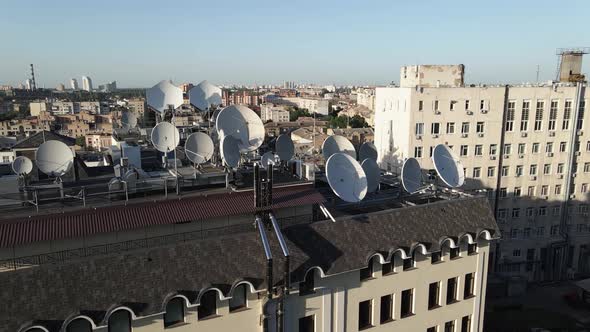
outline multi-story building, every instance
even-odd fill
[[[271,121],[276,123],[283,122],[290,122],[290,115],[289,111],[284,108],[280,106],[276,106],[273,104],[266,103],[261,105],[260,116],[262,121],[265,122]]]
[[[374,111],[375,103],[375,89],[373,88],[360,88],[356,90],[356,97],[357,105],[361,105],[367,107],[369,110]]]
[[[86,148],[90,148],[94,150],[99,151],[102,149],[111,147],[113,138],[111,134],[103,133],[89,133],[85,137]]]
[[[90,77],[86,76],[82,76],[82,85],[83,85],[82,89],[86,91],[92,91],[93,89],[92,81]]]
[[[466,87],[463,82],[464,66],[422,66],[402,67],[399,87],[376,88],[375,131],[375,144],[379,152],[379,164],[384,169],[396,172],[407,157],[416,157],[424,170],[434,169],[431,159],[433,148],[438,144],[447,144],[462,160],[466,177],[465,189],[487,189],[504,237],[490,255],[496,262],[496,273],[525,275],[531,280],[547,280],[563,278],[576,272],[590,273],[590,233],[587,198],[590,181],[590,139],[585,126],[590,119],[585,109],[590,94],[585,83],[560,82],[534,85],[500,86],[471,85]]]
[[[255,91],[249,90],[236,90],[238,91],[230,90],[222,90],[222,102],[225,106],[237,104],[237,105],[241,105],[258,106],[260,103],[260,97]]]
[[[286,97],[276,101],[278,103],[283,103],[293,105],[303,109],[307,109],[310,113],[314,113],[322,115],[328,115],[329,109],[328,110],[329,105],[329,101],[325,99],[321,98],[315,98],[293,97]]]
[[[73,77],[70,81],[70,85],[71,89],[75,91],[79,90],[79,86],[77,80],[74,78]]]

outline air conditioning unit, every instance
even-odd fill
[[[575,199],[576,195],[574,194],[570,194],[569,198],[571,199]]]
[[[484,137],[484,133],[478,133],[478,137]]]
[[[581,154],[580,150],[579,152],[578,150],[576,153],[575,151],[575,156],[580,156]]]
[[[464,138],[468,137],[468,134],[467,133],[464,133],[460,136]]]
[[[433,134],[432,136],[433,138],[437,138],[440,136],[437,134]]]
[[[422,138],[422,136],[421,135],[417,135],[416,138],[416,140],[421,140]]]
[[[483,109],[482,108],[481,113],[486,114],[488,113],[488,110],[487,109]]]
[[[547,155],[547,157],[553,157],[553,153],[552,152],[548,152]]]
[[[524,137],[522,138],[527,137],[527,132],[521,132],[521,137]]]
[[[543,199],[547,200],[549,197],[545,195],[546,196],[542,196]]]
[[[558,179],[563,179],[563,174],[558,174],[557,178],[558,176]]]
[[[466,114],[469,115],[473,115],[473,112],[471,111],[467,111]]]
[[[578,136],[582,136],[583,135],[583,131],[582,130],[578,130],[577,133]]]
[[[520,154],[519,153],[519,158],[522,159],[524,158],[524,155]]]
[[[573,177],[575,178],[577,175],[577,173],[573,173],[572,176]]]
[[[555,136],[555,132],[554,131],[550,131],[549,134],[550,137],[554,137]]]
[[[440,115],[442,113],[439,111],[434,111],[435,116],[436,115]]]
[[[516,174],[515,177],[520,177],[522,175],[520,174]]]
[[[537,176],[532,176],[531,175],[530,180],[533,181],[537,180]]]
[[[504,159],[509,159],[510,156],[508,155],[504,155]]]
[[[496,160],[496,156],[494,155],[490,155],[490,160]]]

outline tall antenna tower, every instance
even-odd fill
[[[30,64],[31,72],[31,89],[32,91],[36,90],[36,86],[34,70],[34,65],[32,64]]]

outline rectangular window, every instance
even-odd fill
[[[391,262],[382,264],[382,275],[384,276],[395,272],[395,266],[394,262],[395,260],[392,256],[392,258]]]
[[[547,212],[547,207],[545,206],[540,206],[538,212],[539,216],[546,216]]]
[[[513,208],[511,214],[512,218],[516,219],[520,217],[520,208]]]
[[[511,153],[511,144],[504,144],[504,154],[506,155],[510,155]]]
[[[454,122],[447,122],[446,127],[446,133],[449,134],[454,134],[455,124]]]
[[[555,192],[554,190],[555,195],[560,195],[561,193],[561,185],[556,185],[555,188]]]
[[[502,166],[501,172],[501,176],[508,176],[509,174],[509,166]]]
[[[521,120],[520,127],[520,131],[527,131],[528,129],[528,124],[530,108],[530,101],[529,101],[524,100],[522,106]]]
[[[431,255],[431,264],[433,264],[437,263],[441,261],[441,253],[439,252],[432,252]]]
[[[504,198],[507,197],[507,188],[503,187],[501,188],[500,189],[499,194],[500,198]]]
[[[417,158],[421,158],[422,156],[422,147],[420,146],[416,146],[418,147],[415,147],[414,153],[414,157]]]
[[[445,323],[445,325],[444,332],[455,332],[455,324],[454,319],[453,321],[449,321]]]
[[[512,132],[513,130],[513,126],[515,118],[515,106],[516,102],[514,101],[509,101],[508,103],[507,110],[505,127],[505,131],[508,132]]]
[[[537,102],[535,116],[534,131],[538,131],[542,130],[542,122],[543,118],[544,106],[545,104],[543,100],[538,100]]]
[[[533,176],[537,175],[537,166],[536,164],[532,164],[531,166],[530,164],[529,175]]]
[[[476,125],[476,132],[479,133],[484,133],[485,129],[485,127],[484,122],[477,122]]]
[[[464,294],[464,299],[474,296],[475,292],[475,282],[474,273],[470,273],[465,275]]]
[[[517,165],[516,168],[515,175],[518,177],[523,175],[523,166],[521,165]]]
[[[437,100],[435,100],[433,106],[434,111],[438,111],[439,109],[439,101]]]
[[[209,291],[204,294],[200,299],[200,303],[197,309],[198,313],[198,319],[201,320],[213,316],[217,314],[217,292]]]
[[[527,190],[527,195],[530,197],[534,197],[535,195],[536,187],[534,186],[529,186]]]
[[[513,196],[516,197],[520,197],[521,195],[521,191],[522,193],[521,187],[515,187],[514,189]]]
[[[422,100],[421,99],[418,103],[418,111],[423,111],[423,108],[424,104]]]
[[[558,101],[556,100],[552,100],[551,102],[550,109],[549,120],[548,131],[552,131],[556,130],[556,124],[558,108]]]
[[[451,99],[450,104],[449,106],[451,111],[457,110],[456,109],[457,103],[457,101],[452,100]]]
[[[526,144],[524,143],[519,143],[518,146],[518,154],[520,155],[524,155],[526,152]]]
[[[389,322],[393,320],[393,302],[394,298],[393,295],[391,295],[381,296],[380,322],[382,324]]]
[[[564,170],[564,164],[562,163],[558,163],[557,168],[557,174],[563,174]]]
[[[487,104],[486,100],[480,100],[480,110],[487,110]]]
[[[425,331],[428,332],[438,332],[438,326],[432,326],[434,327],[430,327]]]
[[[299,318],[299,325],[298,331],[301,332],[315,332],[314,315],[310,315],[305,317]]]
[[[440,124],[438,123],[432,123],[431,126],[431,134],[436,135],[440,134]]]
[[[584,162],[584,172],[586,173],[590,172],[590,162],[586,162],[585,164]]]
[[[475,145],[474,155],[477,156],[482,156],[483,152],[483,145]]]
[[[588,190],[588,183],[582,183],[581,186],[580,192],[582,193],[586,193]]]
[[[533,143],[532,146],[532,153],[536,154],[539,153],[540,145],[540,143]]]
[[[494,177],[495,175],[495,167],[488,167],[487,172],[487,176],[490,177]]]
[[[424,134],[424,123],[416,123],[415,134],[420,136]]]
[[[545,227],[541,226],[542,227],[537,227],[537,237],[543,237],[544,235],[544,233]]]
[[[577,121],[577,125],[576,129],[580,131],[583,127],[584,116],[585,110],[585,100],[581,100],[580,103],[579,112]]]
[[[473,178],[480,178],[481,176],[481,167],[474,167],[473,170]]]
[[[461,332],[471,332],[471,316],[465,316],[462,318],[461,327]]]
[[[365,300],[367,301],[360,302],[359,305],[358,322],[358,326],[359,330],[362,329],[368,328],[373,326],[372,323],[372,300]]]
[[[565,142],[560,142],[559,151],[560,152],[566,152],[567,148],[567,143]]]
[[[565,103],[563,119],[562,124],[562,130],[569,130],[569,125],[571,116],[572,106],[572,100],[566,100]]]
[[[434,283],[430,283],[429,288],[428,309],[431,310],[436,308],[440,306],[440,282],[432,282]]]
[[[460,156],[467,156],[468,154],[468,145],[461,145],[460,150]]]
[[[469,110],[470,108],[470,100],[465,100],[465,110]]]
[[[560,206],[555,206],[552,208],[552,212],[553,216],[559,216],[560,214]]]
[[[546,175],[550,175],[551,173],[551,164],[544,164],[543,170],[543,174]]]
[[[457,301],[457,290],[458,278],[456,277],[454,278],[449,278],[447,282],[447,289],[446,304],[451,304]]]
[[[404,318],[413,315],[413,289],[407,289],[402,292],[401,307],[401,317]]]
[[[542,185],[541,188],[541,196],[547,196],[549,191],[549,189],[548,185]]]
[[[464,134],[468,134],[470,129],[470,123],[468,122],[463,122],[461,128],[461,133]]]
[[[548,142],[547,141],[546,146],[545,152],[550,153],[554,152],[553,151],[553,144],[552,142]]]

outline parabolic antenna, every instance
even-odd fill
[[[275,143],[275,150],[279,157],[281,161],[287,161],[291,160],[294,155],[294,144],[291,138],[290,134],[282,134],[284,135],[279,135]]]
[[[356,152],[354,147],[350,141],[346,138],[342,136],[338,135],[334,135],[327,137],[322,146],[322,152],[325,160],[328,160],[333,154],[338,153],[345,153],[349,155],[356,160]]]
[[[207,134],[200,132],[195,132],[188,137],[185,143],[185,153],[187,157],[191,161],[196,164],[201,164],[207,162],[212,156],[214,152],[214,144],[211,138]]]
[[[367,192],[376,192],[379,188],[380,179],[381,175],[381,171],[378,165],[374,159],[370,158],[367,158],[362,161],[361,166],[365,173],[367,180]]]
[[[222,101],[222,89],[204,80],[189,90],[189,100],[192,105],[196,107],[201,111],[205,111],[209,110],[211,106],[216,105],[221,105]]]
[[[121,117],[121,121],[122,127],[127,129],[134,128],[137,124],[137,117],[135,113],[130,111],[124,111]]]
[[[12,169],[16,174],[20,176],[29,174],[32,170],[33,169],[33,165],[32,161],[28,158],[24,156],[20,156],[15,158],[12,164]]]
[[[339,152],[331,155],[326,164],[326,174],[330,187],[336,195],[345,201],[353,203],[361,201],[365,196],[367,192],[367,179],[364,171],[360,164],[352,157],[348,154]]]
[[[412,194],[418,192],[421,188],[423,183],[422,178],[422,173],[421,168],[418,161],[414,158],[408,158],[404,163],[402,167],[401,174],[401,181],[404,188],[408,193]]]
[[[228,167],[234,168],[238,166],[241,157],[240,152],[239,145],[239,141],[232,136],[226,136],[221,139],[220,146],[220,153],[223,160]]]
[[[372,159],[376,161],[377,161],[378,153],[376,147],[373,143],[374,142],[366,142],[361,145],[361,146],[359,150],[359,160],[363,161],[368,158]]]
[[[67,145],[59,141],[51,140],[41,144],[36,153],[36,160],[38,168],[44,173],[50,176],[59,177],[67,173],[73,165],[73,153]]]
[[[178,87],[172,84],[172,82],[168,80],[163,80],[151,88],[146,90],[146,101],[148,105],[160,113],[163,113],[169,109],[169,105],[173,105],[174,108],[176,108],[183,104],[183,94],[182,90]]]
[[[462,163],[449,147],[443,144],[439,144],[434,149],[432,157],[435,169],[444,183],[453,188],[462,186],[464,183],[465,177]]]
[[[270,166],[271,167],[279,161],[279,157],[272,152],[269,151],[269,152],[264,153],[262,157],[261,158],[261,166],[265,169],[266,169]]]
[[[222,110],[217,117],[216,124],[217,131],[221,137],[228,136],[232,136],[238,140],[239,149],[243,152],[254,151],[263,143],[265,134],[264,126],[259,116],[253,111],[247,107],[239,105],[231,105]]]
[[[154,146],[158,151],[166,153],[172,151],[176,148],[179,143],[180,139],[179,131],[175,126],[168,122],[161,122],[152,129],[151,135],[151,139]]]

